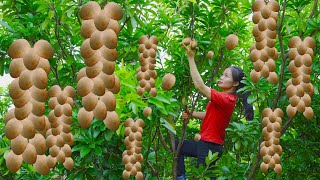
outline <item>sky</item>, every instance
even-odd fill
[[[4,76],[0,76],[0,87],[7,87],[14,79],[9,75],[11,74],[4,74]]]

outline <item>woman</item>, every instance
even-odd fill
[[[222,153],[223,146],[225,135],[225,130],[228,126],[238,97],[236,93],[238,89],[242,88],[244,84],[240,82],[244,77],[244,74],[240,67],[232,66],[225,69],[217,85],[222,89],[221,93],[205,85],[197,69],[194,59],[196,50],[188,47],[182,44],[186,50],[189,62],[191,76],[196,89],[204,96],[210,100],[207,105],[205,112],[193,112],[191,116],[198,119],[203,120],[200,132],[201,137],[200,141],[196,142],[192,140],[184,140],[178,159],[177,176],[177,180],[182,180],[186,179],[185,175],[184,158],[186,156],[193,157],[197,157],[197,165],[202,164],[206,167],[205,160],[210,149],[213,153],[218,152],[220,157]],[[243,104],[245,108],[245,115],[248,121],[253,119],[253,107],[247,103],[248,93],[242,95]],[[183,111],[182,115],[182,119],[186,119],[191,115]],[[212,165],[214,165],[215,161]]]

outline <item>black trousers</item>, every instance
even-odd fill
[[[211,150],[213,154],[217,151],[219,153],[218,157],[219,157],[217,160],[221,157],[222,153],[223,147],[222,145],[211,142],[207,142],[201,140],[197,142],[193,140],[184,140],[179,156],[178,155],[177,174],[178,176],[185,175],[185,165],[184,160],[185,156],[190,157],[196,157],[197,159],[197,167],[199,164],[203,164],[203,166],[206,166],[205,159],[208,155],[209,150]],[[215,160],[214,162],[210,164],[210,166],[214,165],[216,162]],[[176,149],[179,142],[179,141],[174,142],[176,143]]]

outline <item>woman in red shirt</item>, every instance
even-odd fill
[[[182,147],[178,157],[177,176],[178,174],[177,180],[185,180],[184,156],[197,157],[197,165],[202,164],[205,166],[205,159],[207,156],[210,149],[213,153],[218,152],[220,157],[222,153],[223,146],[225,135],[225,130],[228,126],[238,97],[236,93],[238,89],[244,87],[244,85],[241,81],[245,75],[240,67],[232,66],[225,69],[217,84],[222,90],[222,92],[217,91],[205,85],[197,69],[194,59],[196,49],[191,49],[183,45],[187,52],[192,79],[196,89],[204,96],[210,100],[207,105],[205,112],[193,112],[191,116],[198,119],[203,120],[200,132],[201,137],[200,141],[188,140],[183,141]],[[241,95],[244,107],[245,107],[245,115],[248,121],[253,119],[253,107],[247,103],[248,93]],[[182,115],[182,119],[186,119],[191,115],[183,111]]]

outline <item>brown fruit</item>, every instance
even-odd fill
[[[97,2],[91,1],[87,3],[80,9],[80,15],[81,19],[87,20],[88,19],[92,19],[96,17],[100,12],[101,10],[100,6]]]
[[[264,66],[264,62],[260,60],[257,60],[257,61],[253,63],[254,70],[258,72],[260,72]]]
[[[275,56],[278,52],[277,51],[275,47],[274,49],[275,44],[275,40],[273,39],[267,38],[266,41],[267,39],[266,43],[267,42],[266,46],[270,48],[269,49],[273,50],[272,51],[268,51],[268,53],[271,57]]]
[[[282,172],[282,168],[281,164],[277,163],[278,164],[275,164],[274,170],[277,174],[281,174]]]
[[[152,87],[151,86],[149,82],[147,82],[145,88],[144,86],[145,91],[150,92]]]
[[[131,118],[129,118],[124,122],[124,126],[127,127],[131,127],[134,123],[133,119]]]
[[[72,170],[74,167],[74,162],[72,158],[70,157],[66,157],[64,163],[63,162],[64,167],[68,170]]]
[[[57,105],[54,110],[54,115],[57,117],[59,117],[63,115],[63,110],[62,105]]]
[[[7,138],[11,140],[17,137],[21,133],[23,128],[23,123],[22,125],[21,121],[18,120],[14,118],[12,119],[10,119],[7,123],[5,127],[5,133]]]
[[[15,118],[14,112],[14,108],[12,109],[10,109],[6,114],[4,118],[6,125],[8,122],[8,121]]]
[[[261,19],[263,18],[261,14],[261,12],[254,12],[252,17],[252,21],[254,24],[258,24]]]
[[[152,97],[156,97],[157,95],[157,93],[156,88],[151,88],[150,93],[150,94]]]
[[[88,20],[84,20],[82,23],[80,32],[82,37],[86,39],[92,37],[90,36],[94,33],[93,32],[97,31],[96,27],[95,26],[94,20],[92,19]]]
[[[74,88],[70,86],[66,86],[63,90],[63,92],[67,97],[74,98],[76,95],[75,89]]]
[[[104,46],[100,48],[100,52],[102,57],[106,60],[113,62],[117,60],[118,58],[118,54],[116,49],[110,49],[105,46]]]
[[[36,161],[37,157],[37,153],[35,148],[32,144],[28,144],[26,147],[25,151],[22,153],[23,161],[27,163],[28,164],[34,164]]]
[[[31,47],[28,41],[24,39],[19,39],[15,41],[10,45],[10,46],[8,50],[8,52],[9,56],[13,59],[17,58],[21,58],[28,52]]]
[[[36,115],[37,116],[43,116],[45,112],[45,103],[43,102],[39,102],[33,99],[30,100],[30,101],[32,105],[32,114]]]
[[[142,129],[145,125],[144,121],[141,119],[137,119],[135,122],[135,123],[138,127],[142,127]]]
[[[288,96],[289,98],[295,95],[297,90],[296,86],[295,86],[291,84],[292,85],[287,86],[286,91],[287,98]]]
[[[118,40],[117,38],[117,34],[112,30],[111,29],[107,29],[103,31],[103,37],[102,37],[104,40],[104,44],[107,48],[112,49],[116,48]]]
[[[260,166],[261,172],[265,172],[263,173],[267,172],[269,165],[263,162],[260,164]]]
[[[138,41],[139,43],[140,44],[144,44],[147,40],[148,42],[148,37],[145,35],[141,36],[140,36]]]
[[[270,71],[271,72],[275,72],[276,68],[276,65],[274,60],[273,59],[269,59],[265,64],[267,65]]]
[[[252,31],[252,35],[255,37],[263,37],[263,35],[261,31],[259,30],[258,25],[259,24],[255,24],[253,27]]]
[[[16,119],[21,120],[22,120],[28,117],[30,114],[32,110],[32,106],[31,102],[29,102],[20,108],[16,108],[15,107],[14,112]]]
[[[277,107],[274,111],[275,116],[278,117],[282,118],[284,115],[282,109],[278,108]]]
[[[162,83],[162,88],[167,91],[169,90],[174,86],[176,79],[174,75],[169,73],[170,74],[166,74],[163,78]]]
[[[238,43],[238,37],[236,35],[232,34],[230,34],[226,39],[226,43],[225,41],[227,49],[230,50],[234,49],[237,45]]]
[[[157,45],[156,44],[152,44],[152,48],[156,51],[157,51]]]
[[[106,74],[109,75],[112,75],[114,73],[115,67],[115,63],[107,60],[103,60],[101,61],[103,65],[102,71]]]
[[[72,116],[72,108],[70,104],[66,103],[67,104],[62,105],[63,113],[65,116]]]
[[[271,17],[277,21],[278,21],[278,13],[273,11],[270,16]]]
[[[28,143],[28,142],[27,138],[23,137],[22,135],[18,135],[16,138],[11,140],[11,144],[10,145],[13,152],[18,155],[21,155],[24,151]]]
[[[296,107],[298,104],[300,100],[300,97],[296,95],[295,95],[289,98],[289,100],[290,104],[294,107]]]
[[[271,108],[266,108],[262,111],[262,115],[263,117],[267,117],[271,116],[271,115],[273,112]]]
[[[82,97],[86,96],[93,90],[94,84],[92,80],[86,77],[82,77],[84,78],[81,78],[77,85],[77,89],[78,95]]]
[[[270,73],[269,69],[267,65],[264,65],[262,69],[261,70],[261,76],[262,76],[266,78],[268,78],[268,77]]]
[[[105,36],[104,30],[103,32],[101,31],[94,31],[90,37],[90,46],[93,50],[97,50],[101,48],[104,44],[104,43],[106,40],[104,36]]]
[[[196,134],[194,137],[194,141],[198,142],[199,140],[200,142],[201,136],[200,134]]]
[[[209,51],[207,55],[208,58],[211,59],[213,58],[214,52],[213,51]]]
[[[146,118],[152,114],[152,109],[149,107],[145,107],[143,111],[143,114],[145,118]]]
[[[20,75],[19,80],[19,86],[22,90],[26,90],[30,88],[33,85],[32,80],[32,71],[27,70],[23,71]]]
[[[152,46],[152,42],[151,44],[150,40],[146,40],[144,44],[146,49],[148,49],[149,50]]]
[[[40,60],[38,65],[37,68],[42,68],[47,74],[48,76],[50,72],[50,64],[48,60],[41,57],[40,56]]]
[[[22,155],[16,155],[14,152],[10,151],[7,155],[5,159],[6,161],[6,165],[10,172],[14,173],[18,171],[20,168],[22,164],[23,160],[23,159]]]
[[[137,73],[137,80],[140,81],[144,78],[144,73],[140,71]]]
[[[9,94],[12,99],[16,99],[21,97],[25,92],[25,91],[20,88],[19,85],[19,78],[15,79],[11,82],[11,83],[9,87]]]
[[[40,68],[36,68],[36,69],[32,71],[32,84],[36,87],[40,89],[45,89],[47,85],[48,81],[48,77],[46,72],[42,69]]]
[[[49,155],[46,157],[47,165],[50,169],[51,168],[55,167],[56,163],[56,158],[51,156],[52,155]]]
[[[270,16],[272,11],[268,6],[264,6],[263,10],[262,8],[261,10],[262,11],[260,11],[262,16],[264,19],[268,19]]]
[[[21,134],[23,136],[26,138],[30,139],[34,137],[36,132],[35,133],[35,128],[32,122],[30,121],[32,120],[26,119],[25,119],[21,121],[23,125],[23,128]]]
[[[289,40],[288,45],[290,48],[297,48],[302,42],[300,37],[299,36],[295,36],[293,37]]]
[[[50,97],[56,97],[61,93],[61,89],[60,86],[56,85],[53,86],[49,89],[48,94]]]
[[[192,41],[191,38],[188,37],[184,39],[183,38],[182,43],[186,46],[188,46],[191,42]]]
[[[93,113],[94,117],[98,119],[99,120],[104,120],[106,118],[107,114],[107,108],[105,104],[101,101],[98,101],[97,105],[96,106],[93,111]]]
[[[94,17],[94,24],[96,28],[100,31],[104,31],[108,26],[109,25],[110,17],[109,19],[106,15],[106,13],[103,9],[98,15]]]
[[[309,67],[302,65],[302,71],[305,75],[306,74],[310,75],[312,72],[312,67],[311,66]]]
[[[109,17],[115,20],[121,20],[122,18],[122,10],[120,6],[116,3],[112,2],[110,2],[104,7],[104,11],[107,13],[108,17]]]
[[[49,148],[49,152],[52,157],[56,157],[59,153],[60,152],[60,148],[58,146],[54,145],[53,146]]]
[[[267,78],[269,82],[273,84],[277,84],[278,82],[278,75],[274,72],[270,72],[268,78]]]
[[[286,112],[289,118],[293,118],[296,114],[297,110],[296,107],[294,107],[289,104],[286,109]]]
[[[307,47],[303,44],[305,43],[301,43],[297,48],[297,50],[300,55],[304,55],[306,53],[307,49]]]
[[[312,49],[316,47],[316,43],[314,39],[313,38],[308,36],[309,37],[306,37],[303,41],[303,43],[306,45],[304,46],[308,46],[307,47]]]
[[[137,94],[140,96],[142,96],[144,92],[144,88],[143,88],[139,86],[138,88],[137,86]]]
[[[265,19],[261,19],[259,23],[258,24],[258,29],[261,31],[265,31],[267,29],[268,25],[268,21]]]
[[[141,134],[138,130],[135,134],[134,132],[134,140],[138,141],[142,141],[142,132]]]
[[[304,101],[300,100],[297,106],[295,107],[297,107],[297,111],[301,113],[303,113],[305,110],[305,105]]]
[[[264,1],[265,0],[257,0],[253,2],[252,7],[252,11],[254,12],[261,11],[266,5]]]
[[[124,180],[128,180],[129,179],[131,174],[130,175],[130,171],[124,170],[122,174],[122,176]]]
[[[305,93],[304,90],[303,86],[300,84],[296,86],[297,92],[296,90],[296,95],[300,97],[303,97]]]
[[[153,49],[149,49],[148,52],[149,57],[154,58],[156,57],[156,51]]]
[[[303,97],[301,99],[304,103],[306,107],[310,107],[311,105],[312,100],[309,94],[305,93]]]
[[[9,66],[9,72],[11,76],[12,77],[14,78],[18,78],[23,71],[27,69],[26,68],[23,62],[23,59],[21,58],[15,58],[17,59],[12,59],[12,60]]]
[[[118,36],[120,32],[120,27],[118,21],[111,19],[110,18],[109,24],[107,28],[113,30]]]
[[[97,50],[93,50],[90,45],[90,38],[89,38],[85,40],[84,40],[80,48],[80,53],[82,57],[86,59],[87,58],[91,57],[96,51]]]
[[[302,66],[302,61],[304,65],[308,67],[311,67],[312,65],[312,58],[309,54],[305,54],[301,56],[301,62],[302,60],[301,64]]]
[[[47,159],[46,155],[39,155],[37,156],[37,160],[33,165],[33,166],[39,174],[43,175],[45,176],[49,174],[50,170],[50,169],[47,164]]]
[[[33,138],[29,140],[29,143],[33,145],[35,148],[38,155],[42,155],[45,154],[45,153],[47,149],[46,140],[43,135],[42,135],[38,133],[37,132]]]
[[[115,96],[112,92],[108,91],[106,91],[106,92],[101,98],[100,96],[100,100],[105,104],[107,110],[110,111],[114,111],[116,107],[116,100]]]
[[[120,81],[118,77],[118,76],[115,75],[115,84],[113,88],[108,90],[110,91],[114,94],[117,94],[120,90]]]
[[[78,73],[77,76],[77,82],[79,82],[81,78],[86,77],[87,77],[86,72],[86,67],[82,68],[81,68]]]
[[[46,59],[50,59],[52,58],[54,54],[54,50],[50,43],[48,41],[44,40],[41,40],[37,41],[34,45],[34,49],[39,56]]]
[[[268,153],[268,148],[266,146],[262,146],[260,149],[260,155],[262,156],[266,156]]]
[[[254,70],[252,70],[250,74],[250,79],[251,79],[253,83],[255,83],[259,81],[261,75],[259,74],[261,73]]]
[[[64,152],[60,150],[56,158],[59,163],[63,164],[65,161],[66,157]]]
[[[16,108],[20,108],[22,107],[30,101],[31,97],[30,93],[29,91],[25,91],[25,93],[23,95],[16,99],[12,99],[13,103],[14,104]]]
[[[280,8],[280,6],[278,2],[274,0],[270,0],[267,5],[271,10],[275,12],[279,12]]]
[[[271,158],[269,163],[269,167],[272,169],[275,168],[275,163],[274,159]]]
[[[260,54],[261,54],[259,50],[255,49],[253,49],[250,53],[250,58],[251,62],[255,62],[260,58]]]
[[[148,82],[153,89],[155,86],[155,80],[152,78],[151,77],[148,81]]]
[[[266,36],[271,39],[275,39],[277,35],[276,32],[277,31],[272,31],[267,29],[266,32]]]
[[[267,20],[267,28],[272,31],[275,31],[277,26],[277,23],[275,19],[271,17],[270,16]]]
[[[303,114],[306,118],[310,120],[313,119],[314,115],[314,112],[312,108],[310,107],[305,107],[305,112],[304,110]]]
[[[107,128],[111,130],[116,131],[119,127],[120,122],[119,117],[115,111],[108,111],[106,119],[105,118],[104,122]]]
[[[266,47],[267,43],[267,40],[265,39],[261,40],[263,41],[258,42],[257,41],[255,45],[257,49],[258,50],[262,50]],[[260,56],[260,60],[261,59],[264,57]],[[268,59],[266,56],[264,59]]]
[[[62,131],[65,133],[70,133],[71,131],[71,126],[66,124],[62,124],[63,128]]]
[[[78,121],[81,127],[84,128],[88,128],[90,125],[93,119],[93,112],[91,111],[89,112],[84,109],[85,108],[81,108],[78,113]]]
[[[105,83],[101,77],[102,76],[98,76],[92,79],[94,84],[94,86],[92,92],[94,94],[98,96],[103,96],[105,94],[106,86],[105,88]],[[105,75],[105,77],[108,77],[108,75]]]
[[[157,37],[155,36],[151,36],[149,39],[151,43],[157,45],[158,43],[159,42]]]
[[[140,53],[144,53],[143,52],[146,48],[144,44],[140,44],[138,49]]]
[[[139,86],[143,88],[146,86],[147,82],[145,79],[143,79],[139,81]]]
[[[93,55],[88,58],[85,58],[84,60],[87,67],[91,67],[95,65],[104,58],[101,57],[100,50],[100,49],[96,51]],[[83,76],[86,76],[85,72],[84,74],[80,74]]]

